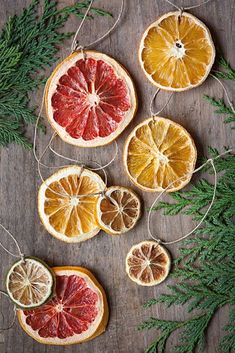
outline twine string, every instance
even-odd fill
[[[83,197],[94,196],[103,195],[107,187],[108,179],[106,169],[105,171],[106,166],[109,166],[116,158],[118,151],[118,146],[115,140],[116,151],[115,154],[109,162],[103,166],[99,163],[95,161],[90,161],[90,162],[95,164],[99,167],[93,168],[85,165],[82,161],[77,160],[64,156],[55,151],[51,146],[52,143],[54,139],[57,135],[56,131],[51,137],[43,152],[37,161],[38,173],[42,182],[45,183],[48,189],[55,194],[61,197],[68,197],[72,198],[77,197],[75,198],[79,199]],[[82,173],[83,173],[85,168],[92,171],[102,171],[104,175],[104,189],[101,191],[88,194],[70,195],[56,191],[49,186],[46,182],[42,174],[40,166],[43,165],[44,167],[44,163],[41,163],[41,160],[45,154],[48,149],[49,149],[57,156],[64,159],[74,162],[80,166],[81,170],[81,171],[78,177],[81,177]],[[71,165],[64,165],[59,167],[59,168],[63,168],[68,167]],[[58,169],[58,165],[57,167],[53,167]],[[47,166],[46,166],[48,168],[52,168]]]
[[[21,250],[18,242],[15,237],[11,234],[9,230],[7,230],[0,222],[0,227],[7,233],[14,242],[16,246],[18,253],[19,254],[16,254],[7,249],[0,241],[0,246],[10,255],[16,258],[19,258],[24,259],[24,255]]]
[[[11,322],[8,326],[4,328],[5,327],[1,328],[0,326],[0,332],[5,331],[6,331],[12,328],[15,323],[16,319],[16,313],[17,309],[15,305],[14,306],[14,314],[13,318]],[[9,295],[5,292],[1,290],[0,289],[0,294],[8,298],[9,300]],[[3,321],[3,325],[4,323],[4,317],[2,313]]]
[[[214,74],[210,73],[210,76],[214,78],[220,85],[222,88],[224,92],[229,105],[233,113],[235,114],[235,110],[231,100],[230,99],[228,92],[225,86],[218,77],[217,78]]]
[[[210,2],[212,0],[206,0],[196,5],[194,5],[186,7],[181,7],[175,4],[172,1],[168,0],[164,0],[168,3],[174,7],[180,12],[180,16],[182,16],[182,14],[185,10],[186,11],[200,7],[203,5],[204,5]]]
[[[90,4],[85,13],[83,19],[80,24],[75,34],[71,47],[71,51],[73,52],[79,50],[84,50],[85,48],[89,48],[97,44],[103,40],[110,35],[111,32],[116,28],[120,21],[123,13],[124,7],[124,0],[121,1],[121,5],[120,10],[118,16],[116,20],[109,30],[106,32],[101,36],[92,42],[85,46],[80,45],[78,40],[77,39],[78,36],[85,21],[86,17],[87,17],[92,5],[93,5],[94,0],[90,0]]]
[[[203,164],[192,172],[191,173],[187,173],[181,177],[176,180],[172,182],[164,189],[161,192],[154,201],[151,206],[148,214],[147,223],[147,227],[149,236],[160,244],[167,245],[169,245],[177,243],[185,239],[195,232],[201,225],[203,223],[211,209],[215,201],[216,196],[217,184],[217,172],[214,163],[215,160],[233,151],[234,150],[230,149],[226,151],[217,156],[213,159],[209,159]],[[165,242],[158,238],[154,236],[151,230],[150,224],[151,222],[151,217],[153,210],[153,209],[158,201],[166,191],[176,183],[188,176],[191,176],[199,171],[205,167],[205,166],[210,163],[213,169],[214,175],[214,186],[212,199],[207,209],[207,210],[198,224],[190,231],[186,234],[172,241]]]
[[[154,94],[151,100],[150,105],[150,113],[153,118],[157,116],[166,108],[170,101],[174,93],[174,92],[171,93],[166,103],[165,104],[159,111],[155,112],[154,113],[154,109],[153,106],[156,99],[160,91],[161,91],[159,87],[156,92]]]
[[[94,171],[98,171],[103,170],[111,165],[115,160],[116,159],[119,152],[119,150],[118,145],[116,141],[114,141],[115,145],[115,151],[113,156],[106,164],[102,165],[101,166],[98,162],[99,167],[95,168],[88,167],[89,170]],[[61,154],[56,151],[53,148],[50,143],[49,149],[57,156],[64,159],[77,164],[82,163],[82,162],[76,159],[71,158],[67,156]]]

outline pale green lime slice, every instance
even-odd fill
[[[41,306],[52,296],[54,289],[55,280],[53,272],[42,260],[32,257],[25,257],[25,259],[17,261],[10,269],[6,277],[6,286],[7,292],[11,300],[19,307],[23,309],[29,309]]]

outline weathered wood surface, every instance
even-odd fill
[[[124,236],[112,237],[101,232],[96,238],[79,245],[67,245],[49,236],[40,223],[37,211],[37,192],[40,182],[32,152],[25,151],[18,146],[1,149],[0,174],[0,219],[16,236],[25,252],[43,258],[51,265],[81,265],[91,269],[104,286],[108,294],[110,309],[110,319],[107,332],[90,343],[66,348],[45,346],[36,343],[22,331],[16,322],[14,328],[0,336],[0,353],[50,353],[54,352],[87,353],[141,353],[157,332],[138,332],[136,327],[144,319],[150,316],[158,316],[162,318],[185,319],[187,315],[181,306],[168,309],[160,305],[147,310],[142,308],[142,303],[166,290],[166,285],[171,283],[170,279],[158,287],[150,288],[139,287],[130,281],[125,274],[124,264],[126,253],[133,244],[147,238],[146,223],[146,213],[133,231]],[[129,71],[133,77],[138,91],[139,105],[138,115],[118,140],[121,152],[126,136],[136,124],[149,116],[149,103],[155,88],[148,82],[140,68],[137,57],[138,44],[145,28],[158,16],[173,9],[163,0],[127,0],[125,8],[125,13],[118,28],[111,36],[95,48],[112,56],[121,62]],[[210,145],[220,148],[225,145],[233,145],[233,136],[229,126],[223,124],[222,117],[214,116],[212,107],[203,100],[204,93],[218,97],[223,97],[221,87],[210,77],[201,87],[187,92],[174,95],[163,115],[169,117],[185,126],[194,138],[200,154]],[[235,5],[233,0],[215,0],[202,7],[191,11],[209,26],[217,47],[231,63],[235,64],[235,54],[233,17]],[[176,217],[173,222],[156,213],[155,220],[155,229],[161,237],[171,239],[192,227],[191,219]],[[89,150],[80,150],[67,146],[57,139],[56,149],[71,156],[77,156],[85,160],[88,158],[103,162],[109,160],[113,150],[113,146]],[[217,313],[208,331],[206,353],[214,353],[219,339],[222,335],[221,327],[227,320],[227,309]],[[94,21],[85,23],[80,42],[85,44],[96,38],[111,25],[112,19],[96,17]],[[24,6],[29,4],[31,0],[0,0],[0,26],[3,25],[8,16],[20,12]],[[122,166],[122,152],[109,171],[109,185],[121,183],[125,186],[131,186]],[[96,5],[108,10],[117,15],[121,0],[97,0]],[[1,280],[12,262],[11,258],[1,251]],[[0,305],[2,313],[8,317],[13,310],[3,298]],[[140,193],[145,208],[151,204],[155,195]],[[73,17],[66,26],[66,30],[75,31],[79,22]],[[40,135],[39,150],[47,142],[51,132],[50,127],[46,136]],[[177,334],[169,342],[167,352],[174,353],[173,342],[177,342]],[[32,96],[32,101],[39,104],[41,97],[41,91]],[[46,158],[47,162],[53,164],[62,162],[50,155]],[[161,106],[166,101],[168,94],[163,92],[158,101]],[[173,256],[177,256],[178,245],[169,247]],[[67,54],[70,42],[67,42],[61,52],[62,56]],[[191,5],[200,2],[187,0],[184,5]],[[60,4],[71,4],[73,0],[63,0]],[[29,130],[29,137],[34,131]]]

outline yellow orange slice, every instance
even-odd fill
[[[77,166],[69,166],[71,167],[61,169],[46,180],[40,187],[38,195],[38,205],[39,215],[43,224],[49,233],[60,240],[71,243],[80,242],[88,239],[96,235],[100,229],[96,220],[96,206],[98,195],[92,195],[104,191],[105,184],[99,175],[89,170],[81,168]]]
[[[54,297],[44,305],[37,309],[25,311],[19,309],[17,312],[19,322],[24,331],[35,340],[42,344],[57,345],[67,345],[76,344],[91,340],[104,332],[108,321],[108,306],[105,291],[90,271],[81,267],[57,267],[53,268],[56,278],[56,289]]]
[[[135,282],[139,285],[146,286],[153,286],[158,284],[165,280],[169,273],[170,269],[171,262],[169,254],[167,250],[156,242],[154,241],[144,241],[138,244],[137,244],[132,247],[127,255],[126,260],[126,271],[130,279]]]
[[[124,165],[129,177],[134,184],[146,191],[159,192],[168,187],[167,192],[172,192],[182,188],[190,181],[192,172],[194,171],[197,155],[196,147],[189,133],[180,125],[168,119],[159,117],[155,117],[146,120],[140,124],[136,126],[127,139],[124,149]]]
[[[140,216],[141,203],[137,195],[131,190],[127,188],[118,186],[113,186],[108,188],[103,196],[98,199],[97,206],[97,218],[99,226],[106,232],[109,234],[114,235],[125,233],[132,229],[135,225]]]
[[[66,142],[77,146],[88,147],[102,146],[111,142],[123,131],[130,122],[134,116],[137,108],[137,98],[133,82],[129,74],[117,61],[105,54],[94,51],[86,50],[85,56],[80,52],[75,52],[67,57],[63,62],[58,65],[47,82],[45,93],[45,105],[48,119],[51,125],[62,139]]]
[[[183,91],[198,86],[205,80],[209,73],[214,62],[215,56],[215,50],[211,35],[207,27],[198,19],[189,13],[183,12],[182,16],[177,12],[171,12],[162,16],[148,27],[141,40],[139,52],[139,59],[144,72],[150,81],[155,85],[160,88],[173,91]]]

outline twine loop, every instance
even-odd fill
[[[86,61],[87,56],[85,51],[85,47],[81,45],[80,45],[79,41],[76,41],[76,45],[74,51],[73,49],[72,53],[75,52],[80,51],[82,55],[84,61],[85,59]]]
[[[180,13],[180,18],[185,10],[186,11],[200,7],[203,5],[207,4],[207,3],[212,0],[206,0],[202,2],[197,5],[194,5],[186,7],[181,7],[175,4],[171,1],[170,0],[166,0],[164,1],[168,3],[177,9]]]
[[[160,91],[161,91],[159,87],[152,97],[150,104],[150,114],[154,121],[155,121],[155,118],[161,114],[163,110],[167,107],[174,93],[175,92],[172,92],[167,100],[167,101],[161,109],[156,112],[154,110],[153,106],[156,99]]]
[[[215,160],[233,151],[231,148],[215,157],[214,159],[212,158],[207,159],[206,162],[192,172],[186,174],[172,182],[164,189],[161,192],[156,198],[152,204],[149,211],[148,215],[147,224],[147,228],[149,236],[157,242],[158,244],[169,245],[177,243],[185,239],[191,235],[199,228],[206,218],[212,207],[215,201],[217,188],[217,172],[214,163]],[[150,226],[151,216],[153,209],[157,202],[166,191],[176,183],[188,176],[191,176],[199,171],[205,167],[208,163],[210,163],[213,169],[214,175],[214,186],[212,199],[205,213],[199,223],[190,231],[186,234],[180,237],[175,240],[166,242],[161,240],[153,235]]]
[[[121,19],[124,8],[124,0],[121,0],[121,5],[119,13],[117,18],[113,25],[109,28],[107,32],[104,33],[104,34],[94,41],[85,46],[84,47],[88,48],[97,44],[107,37],[117,26]],[[78,43],[77,38],[82,28],[86,18],[88,15],[91,8],[93,4],[94,0],[90,0],[90,3],[79,26],[74,36],[71,47],[71,52],[73,52],[77,50],[76,48]]]
[[[8,324],[10,325],[4,328],[4,327],[1,328],[0,326],[0,332],[6,331],[11,329],[15,323],[16,319],[16,314],[18,309],[17,309],[16,305],[14,305],[13,310],[14,315],[12,320],[10,324]],[[9,299],[10,299],[9,295],[5,292],[1,290],[0,291],[0,295],[3,295]],[[2,314],[3,320],[3,324],[4,322],[4,317]]]

